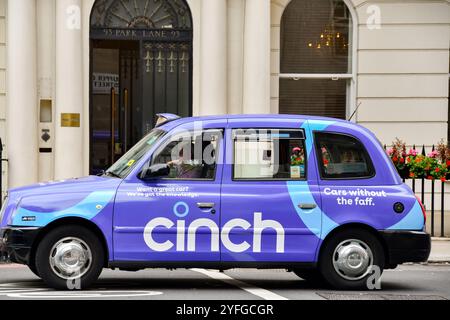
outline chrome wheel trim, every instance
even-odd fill
[[[52,271],[59,277],[65,280],[79,279],[88,272],[92,264],[92,253],[90,247],[81,239],[74,237],[68,237],[60,240],[53,246],[50,252],[49,261]]]
[[[370,273],[373,267],[373,253],[369,246],[363,241],[356,239],[351,239],[341,242],[336,248],[332,257],[333,267],[340,277],[350,281],[356,281],[364,278]]]

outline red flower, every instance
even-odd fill
[[[411,171],[409,175],[410,177],[411,178],[415,178],[415,174],[412,172]]]
[[[403,158],[401,158],[400,161],[400,163],[403,163],[401,164],[405,163],[405,159]]]
[[[446,180],[446,178],[445,177],[441,177],[440,181],[441,180],[443,182],[447,181]]]
[[[397,162],[398,160],[398,158],[396,157],[394,157],[392,158],[393,162]]]
[[[432,176],[428,176],[427,178],[428,180],[432,180],[434,178]]]
[[[447,167],[450,167],[450,160],[447,160],[446,163]]]
[[[437,173],[441,172],[440,171],[440,168],[436,168],[435,171]]]

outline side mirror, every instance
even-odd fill
[[[143,170],[141,174],[140,173],[140,178],[143,180],[150,180],[159,178],[166,177],[170,174],[170,169],[168,165],[166,164],[155,164]]]

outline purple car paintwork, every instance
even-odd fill
[[[255,115],[173,119],[157,129],[168,133],[157,140],[142,158],[131,165],[132,169],[123,179],[95,176],[41,184],[9,190],[7,203],[4,207],[0,226],[2,230],[28,228],[43,230],[62,219],[71,222],[82,219],[94,225],[106,243],[109,266],[155,265],[166,266],[175,261],[180,266],[204,262],[234,266],[250,262],[257,266],[273,263],[280,265],[291,263],[314,263],[318,262],[321,246],[334,231],[347,225],[357,225],[378,232],[424,232],[425,218],[421,206],[410,188],[404,184],[375,136],[365,128],[346,121],[324,118],[281,115]],[[233,152],[232,129],[260,129],[275,129],[304,130],[306,152],[306,180],[297,181],[287,180],[242,181],[233,179]],[[156,150],[175,132],[182,130],[194,131],[199,122],[203,129],[222,129],[225,135],[216,155],[218,162],[214,179],[201,181],[159,179],[148,181],[140,179],[139,174]],[[363,144],[373,164],[375,175],[364,179],[322,179],[319,170],[314,137],[317,132],[344,134],[355,138]],[[429,255],[425,252],[417,259],[411,254],[391,262],[392,266],[401,262],[422,260]],[[35,244],[31,244],[25,256],[17,254],[12,257],[16,262],[27,263]],[[352,198],[358,205],[344,205],[337,202],[340,197]],[[394,204],[402,203],[404,210],[398,214],[394,209]],[[198,203],[213,203],[215,208],[200,208]],[[298,208],[301,203],[314,204],[309,210]]]

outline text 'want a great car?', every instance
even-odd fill
[[[430,251],[430,237],[425,231],[426,214],[423,207],[410,188],[403,183],[379,142],[371,132],[353,123],[334,119],[283,115],[184,118],[164,113],[151,132],[102,175],[40,184],[10,190],[1,212],[1,244],[11,261],[27,265],[52,288],[65,289],[74,281],[78,281],[81,289],[87,288],[97,280],[103,268],[116,268],[133,271],[148,268],[205,268],[222,270],[232,268],[284,268],[307,280],[324,280],[336,288],[348,289],[367,288],[368,281],[374,272],[394,268],[401,263],[427,261]]]

